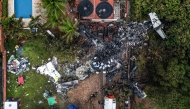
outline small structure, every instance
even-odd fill
[[[149,14],[153,27],[162,38],[165,39],[166,37],[165,33],[162,31],[163,26],[164,26],[158,18],[155,12],[153,12],[149,13]]]
[[[119,6],[118,2],[114,2],[114,0],[76,0],[75,2],[76,6],[76,10],[78,13],[79,14],[79,18],[82,20],[91,20],[93,22],[107,22],[118,21],[120,18],[120,4]]]
[[[107,96],[104,97],[104,109],[116,109],[116,100],[114,96],[115,95],[110,94],[107,98]]]
[[[53,78],[53,81],[56,83],[58,81],[61,76],[55,68],[52,62],[48,62],[48,63],[37,68],[37,72],[41,73],[39,74],[47,75]]]
[[[4,103],[4,109],[21,109],[18,107],[22,104],[20,104],[20,99],[18,98],[8,98]]]
[[[19,109],[18,106],[18,102],[16,101],[7,101],[5,102],[4,103],[4,109]]]

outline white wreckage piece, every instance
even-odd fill
[[[165,39],[166,37],[166,36],[162,29],[164,25],[163,25],[157,16],[155,12],[153,12],[149,13],[149,14],[153,27],[162,38]]]
[[[37,72],[44,75],[47,75],[53,78],[55,83],[58,81],[61,76],[55,68],[52,62],[48,62],[48,63],[37,68]]]

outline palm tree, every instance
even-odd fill
[[[52,28],[58,27],[56,26],[60,24],[60,19],[55,17],[56,16],[52,16],[48,18],[47,21],[47,26],[52,26]]]
[[[78,26],[77,28],[78,24],[78,21],[77,21],[73,19],[65,18],[66,19],[62,20],[62,24],[63,25],[59,26],[59,30],[65,33],[66,34],[61,37],[65,39],[66,39],[66,43],[69,43],[73,41],[74,37],[79,35],[78,30]]]
[[[60,16],[65,14],[66,13],[62,10],[65,10],[66,6],[65,3],[66,5],[67,0],[42,0],[42,5],[41,7],[45,9],[46,9],[45,15],[47,15],[47,22],[51,25],[55,27],[58,23]],[[53,25],[52,24],[53,22]]]
[[[47,24],[46,23],[42,24],[40,21],[41,19],[41,15],[35,17],[31,15],[31,17],[30,15],[31,20],[28,25],[28,27],[32,30],[35,28],[37,28],[37,32],[35,32],[29,31],[33,34],[31,35],[29,36],[38,36],[36,37],[41,36],[45,36],[45,32]]]
[[[22,31],[23,27],[23,25],[22,18],[17,19],[19,20],[15,19],[15,14],[14,14],[10,17],[2,17],[0,20],[0,24],[3,28],[4,34],[5,37],[9,37],[8,36],[12,38],[13,38],[18,31]]]

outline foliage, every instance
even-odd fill
[[[149,0],[133,0],[132,17],[136,20],[140,20],[147,19],[148,17],[148,13],[151,12],[156,12],[158,16],[161,20],[163,20],[166,25],[166,32],[168,37],[168,41],[166,41],[167,45],[171,45],[172,46],[176,44],[180,45],[181,46],[189,46],[189,40],[188,42],[189,36],[189,28],[188,30],[190,23],[189,24],[190,15],[189,17],[190,12],[189,7],[190,2],[189,0],[185,1],[179,0],[157,0],[153,2]],[[187,45],[184,45],[185,44]]]
[[[9,37],[13,38],[17,33],[18,31],[22,31],[23,26],[22,19],[23,18],[19,18],[18,20],[15,19],[15,15],[10,16],[12,17],[2,17],[0,20],[0,24],[3,28],[4,34],[5,37]]]
[[[2,5],[2,15],[5,17],[7,17],[8,11],[8,0],[3,0]]]
[[[29,57],[30,61],[31,61],[31,65],[37,66],[41,65],[42,61],[41,63],[42,60],[47,60],[47,59],[52,57],[53,56],[46,52],[50,52],[47,49],[47,44],[46,46],[47,40],[48,39],[44,37],[42,38],[35,38],[31,40],[30,40],[25,44],[23,46],[23,55]]]
[[[77,26],[78,26],[78,21],[77,21],[72,18],[70,19],[66,14],[66,6],[67,2],[73,2],[72,0],[66,1],[68,0],[42,0],[42,8],[45,8],[46,10],[45,16],[47,16],[47,26],[51,26],[53,28],[57,28],[57,26],[59,30],[65,34],[61,36],[63,37],[61,38],[65,39],[66,44],[71,43],[74,39],[75,37],[79,35]],[[49,14],[50,13],[52,14]]]
[[[68,44],[67,44],[63,41],[57,38],[53,39],[52,39],[48,41],[48,50],[50,50],[53,56],[62,57],[58,60],[60,60],[60,62],[69,61],[69,62],[73,62],[75,60],[77,49],[78,51],[78,47],[75,43],[75,42]]]
[[[60,21],[59,17],[58,20],[56,17],[52,16],[53,17],[49,17],[47,20],[48,27],[49,26],[51,26],[53,28],[57,27],[59,25]]]
[[[146,67],[141,67],[146,71],[150,78],[148,80],[152,82],[147,84],[151,86],[147,91],[151,98],[158,102],[157,108],[176,109],[185,109],[189,107],[187,101],[189,101],[188,97],[189,95],[190,81],[189,70],[190,72],[189,63],[190,58],[189,53],[190,41],[189,43],[190,36],[189,32],[190,28],[190,12],[189,8],[190,2],[189,0],[154,0],[154,2],[150,0],[132,0],[132,4],[131,17],[132,19],[140,21],[149,19],[148,13],[152,12],[156,12],[161,21],[165,24],[164,30],[167,36],[167,39],[163,41],[160,37],[156,32],[150,31],[149,35],[150,37],[149,46],[149,50],[143,58],[141,58],[141,61],[145,61]]]
[[[24,51],[23,54],[28,57],[30,58],[35,66],[41,64],[41,60],[44,60],[45,63],[49,57],[50,59],[53,55],[54,56],[58,57],[59,60],[62,64],[65,60],[66,61],[72,62],[75,58],[75,53],[77,49],[76,45],[73,44],[67,45],[62,41],[58,39],[51,39],[47,37],[42,37],[38,38],[34,38],[30,40],[25,44],[23,46]],[[40,58],[40,62],[39,60]]]
[[[52,27],[56,27],[59,23],[60,16],[64,15],[65,13],[66,12],[62,10],[65,10],[66,6],[65,3],[66,5],[67,0],[42,0],[42,5],[41,7],[45,9],[46,9],[45,16],[47,16],[48,19],[47,20],[48,24],[52,26]]]
[[[64,32],[66,34],[61,37],[64,38],[66,41],[66,43],[72,42],[75,36],[77,36],[78,38],[79,34],[78,31],[77,33],[78,27],[77,29],[78,23],[79,22],[73,19],[65,18],[67,19],[63,19],[62,21],[62,25],[60,26],[59,27],[60,31]]]
[[[45,37],[46,35],[46,31],[47,27],[46,29],[47,24],[45,23],[46,24],[41,24],[40,20],[42,19],[40,17],[42,16],[40,15],[35,17],[31,16],[30,15],[31,20],[28,25],[28,26],[30,29],[29,33],[28,31],[29,34],[27,35],[31,38],[32,37]],[[33,32],[33,28],[34,29],[37,28],[37,32]],[[25,32],[24,34],[26,34]]]
[[[17,37],[19,39],[23,38],[25,39],[29,39],[35,37],[45,36],[45,32],[46,32],[45,30],[46,24],[44,24],[42,25],[39,21],[39,17],[41,16],[37,16],[35,19],[32,15],[31,18],[31,22],[30,20],[29,25],[30,31],[29,29],[27,30],[28,29],[23,29],[23,25],[22,18],[16,19],[15,20],[15,15],[10,16],[12,17],[2,17],[0,20],[0,25],[2,25],[4,33],[4,35],[6,38],[9,37],[14,38],[12,37]],[[34,28],[38,28],[38,32],[33,32],[32,29]]]

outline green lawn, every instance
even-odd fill
[[[42,65],[42,60],[44,60],[44,62],[47,62],[49,57],[50,59],[53,55],[50,54],[61,54],[61,52],[55,53],[57,52],[52,53],[51,51],[47,49],[47,40],[44,36],[44,38],[40,38],[33,40],[27,41],[23,46],[22,44],[23,50],[22,55],[23,53],[24,57],[28,57],[30,63],[31,63],[30,67],[30,71],[22,73],[26,81],[24,85],[22,86],[18,86],[17,82],[17,78],[19,75],[12,74],[8,72],[7,75],[7,97],[17,97],[21,98],[22,109],[47,109],[51,108],[49,107],[46,99],[44,98],[43,97],[42,93],[45,89],[50,90],[51,90],[55,93],[52,94],[56,94],[55,88],[53,87],[52,83],[48,83],[48,77],[45,76],[37,73],[36,70],[31,69],[32,66],[38,66]],[[11,55],[13,54],[16,55],[14,48],[17,43],[16,39],[8,39],[8,40],[5,45],[6,49],[6,50],[10,52],[7,57],[8,60],[10,56]],[[63,57],[59,57],[63,60],[65,59],[64,54]],[[37,103],[40,101],[44,101],[43,102],[42,104]]]
[[[38,66],[42,65],[42,60],[46,61],[46,62],[49,60],[47,59],[52,57],[50,53],[50,51],[48,51],[46,46],[47,40],[46,38],[39,38],[41,39],[37,39],[26,42],[23,46],[23,54],[24,56],[29,58],[29,60],[33,66],[40,65]]]
[[[11,82],[7,84],[7,97],[16,97],[21,98],[22,109],[48,109],[49,107],[46,99],[44,97],[43,99],[42,93],[45,89],[49,89],[53,90],[53,87],[51,87],[51,84],[46,81],[48,81],[48,77],[46,77],[35,72],[35,71],[31,71],[23,74],[23,75],[25,79],[25,84],[22,86],[18,86],[17,81],[17,79],[18,75],[16,75],[9,73],[8,74],[7,80]],[[43,101],[43,103],[42,104],[38,104],[39,101]]]

